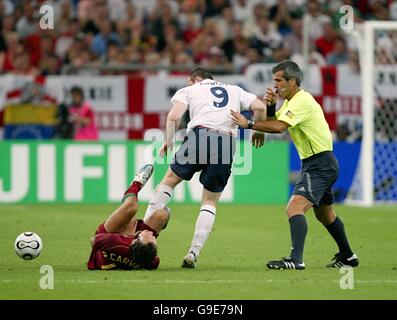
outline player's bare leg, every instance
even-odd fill
[[[167,225],[170,218],[170,210],[167,206],[165,209],[161,209],[154,212],[149,219],[145,220],[144,219],[145,224],[151,228],[156,231],[157,234],[160,234],[161,230],[165,229]]]
[[[200,209],[200,213],[198,217],[196,222],[195,231],[191,245],[188,254],[184,258],[182,266],[184,268],[195,268],[197,260],[199,254],[210,234],[212,230],[215,221],[216,209],[217,204],[223,192],[211,192],[203,188],[202,200],[202,204]]]
[[[183,180],[182,178],[175,174],[171,168],[168,168],[168,169],[161,183],[164,184],[165,184],[173,188]]]
[[[106,221],[104,225],[106,231],[111,233],[124,232],[129,224],[133,219],[138,209],[137,199],[136,196],[131,196],[125,200],[124,203],[119,206],[111,215]]]
[[[313,205],[313,203],[303,196],[299,195],[293,195],[290,199],[287,205],[287,212],[288,218],[290,218],[295,215],[302,215],[308,211]]]
[[[110,216],[106,221],[104,225],[107,232],[113,233],[120,232],[124,232],[135,216],[138,208],[137,194],[150,178],[154,169],[152,165],[146,165],[136,174],[132,182],[129,187],[126,191],[123,198],[123,202]]]

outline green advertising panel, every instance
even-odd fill
[[[40,202],[57,203],[67,202],[88,203],[99,203],[118,202],[138,169],[146,163],[155,163],[155,170],[152,178],[141,191],[139,200],[147,202],[156,185],[161,180],[169,165],[171,155],[166,159],[157,155],[158,145],[139,141],[119,142],[87,142],[83,143],[58,141],[44,142],[18,141],[2,141],[0,145],[0,203],[36,203]],[[250,142],[242,142],[237,146],[232,175],[220,201],[226,202],[259,204],[264,203],[278,204],[285,203],[288,198],[289,151],[287,142],[270,142],[260,149],[252,149]],[[199,174],[196,174],[190,182],[184,182],[175,189],[173,201],[188,203],[200,201],[202,187],[199,181]]]

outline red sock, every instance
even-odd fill
[[[131,194],[135,194],[136,196],[141,189],[142,187],[142,184],[139,182],[133,182],[126,191],[124,195]]]

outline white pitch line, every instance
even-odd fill
[[[328,283],[331,281],[323,280],[290,280],[270,279],[258,281],[259,280],[247,280],[249,279],[241,280],[224,279],[210,280],[158,280],[150,280],[128,279],[123,280],[114,280],[116,281],[108,280],[66,280],[65,283],[81,283],[85,284],[96,283],[141,283],[164,284],[202,284],[225,283],[292,283],[290,282],[299,283],[312,283],[310,282],[319,283]],[[397,280],[355,280],[354,282],[358,284],[374,284],[378,283],[385,284],[397,284]],[[341,280],[332,280],[333,283],[339,283]]]
[[[161,280],[147,280],[133,279],[117,280],[111,281],[113,280],[82,280],[66,280],[66,283],[123,283],[142,283],[165,284],[191,284],[195,283],[200,284],[226,283],[231,283],[254,282],[259,282],[252,280],[236,280],[228,279],[206,280],[173,280],[169,279]]]
[[[333,280],[329,281],[325,280],[295,280],[285,280],[279,279],[275,280],[273,279],[259,280],[240,279],[242,280],[234,279],[225,279],[203,280],[174,280],[170,279],[160,280],[129,279],[119,280],[95,280],[81,279],[59,280],[54,280],[59,283],[78,284],[94,284],[117,283],[140,283],[163,284],[203,284],[226,283],[277,283],[309,283],[313,282],[318,283],[330,283],[328,282],[339,283],[341,280]],[[397,284],[397,279],[387,280],[373,279],[375,280],[355,280],[354,283],[359,284]],[[23,282],[23,280],[19,279],[2,279],[1,282],[4,283],[12,283]]]

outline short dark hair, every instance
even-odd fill
[[[190,75],[190,79],[193,80],[197,77],[198,77],[204,80],[205,79],[209,79],[213,80],[213,77],[211,73],[207,70],[199,67],[193,70]]]
[[[154,260],[157,255],[157,246],[153,243],[149,243],[143,244],[141,241],[137,240],[132,244],[130,245],[129,250],[130,255],[133,263],[137,265],[139,269],[140,268],[147,269],[151,269],[151,266]]]
[[[74,86],[70,89],[70,93],[73,94],[79,94],[80,96],[84,98],[84,92],[82,88],[78,86]]]
[[[273,67],[272,72],[273,74],[279,71],[283,71],[283,75],[284,77],[287,81],[293,78],[295,79],[298,86],[300,86],[300,84],[302,80],[302,72],[298,65],[294,62],[289,60],[287,60],[280,63]]]

